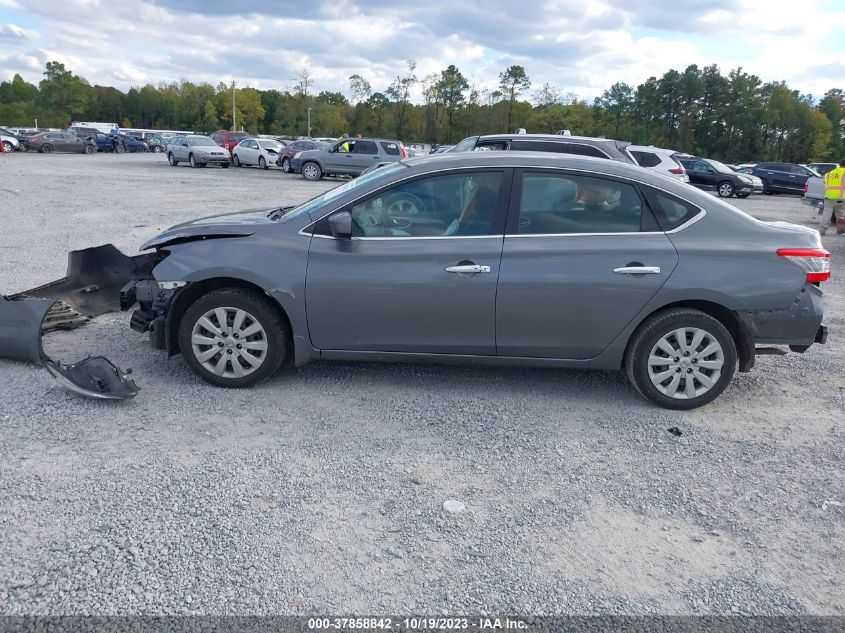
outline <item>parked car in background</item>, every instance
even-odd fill
[[[5,151],[10,152],[19,150],[21,147],[21,142],[15,134],[10,131],[0,127],[0,142],[4,147]]]
[[[115,150],[117,153],[128,152],[145,152],[149,151],[149,147],[147,143],[132,136],[121,134],[116,137],[118,140],[118,145],[116,145]]]
[[[802,197],[802,203],[806,204],[818,210],[821,215],[823,211],[826,188],[823,176],[814,176],[809,178],[805,182]]]
[[[209,136],[218,144],[218,145],[227,149],[231,153],[236,145],[245,138],[251,138],[251,135],[244,132],[231,131],[225,130],[219,130]]]
[[[806,167],[812,170],[822,177],[834,169],[838,167],[838,163],[831,163],[810,163],[802,166]]]
[[[76,125],[74,125],[67,128],[66,132],[83,138],[91,138],[98,134],[107,134],[96,128],[92,127],[87,127]]]
[[[117,137],[97,132],[97,133],[85,138],[91,140],[96,144],[98,152],[114,152],[116,147],[120,145],[120,141]]]
[[[235,166],[247,166],[254,165],[266,170],[271,164],[275,165],[280,154],[283,148],[282,144],[273,139],[255,138],[246,138],[239,142],[232,151],[232,161]]]
[[[305,151],[291,160],[292,170],[302,174],[306,180],[318,180],[327,175],[343,175],[358,176],[369,167],[379,162],[397,162],[408,156],[401,142],[397,140],[373,138],[347,138],[338,140],[325,148]]]
[[[808,179],[814,176],[818,177],[817,173],[799,164],[776,162],[765,162],[756,164],[753,168],[748,168],[746,172],[758,177],[762,180],[765,193],[790,193],[803,195],[804,186]]]
[[[715,190],[720,197],[733,197],[745,198],[753,193],[753,181],[747,175],[735,172],[721,162],[710,159],[705,159],[687,155],[678,155],[677,158],[685,168],[691,184],[702,189],[711,191]]]
[[[210,164],[217,164],[224,168],[228,168],[230,164],[230,156],[229,152],[216,143],[211,137],[200,135],[181,135],[173,138],[167,146],[167,157],[170,165],[175,167],[181,162],[188,162],[192,168],[204,167]]]
[[[690,182],[689,176],[686,173],[685,167],[674,157],[680,153],[673,150],[668,150],[651,146],[643,146],[629,145],[626,149],[640,166],[674,177],[683,182]]]
[[[632,164],[637,164],[627,151],[628,142],[600,138],[541,134],[517,134],[500,134],[468,137],[450,149],[448,153],[456,153],[470,151],[534,151],[570,154],[615,160]]]
[[[408,160],[383,167],[298,206],[230,213],[177,225],[142,245],[155,263],[133,278],[120,294],[123,309],[139,304],[130,321],[133,331],[148,333],[152,347],[182,354],[189,367],[206,382],[225,387],[246,387],[270,378],[286,361],[301,365],[318,360],[465,362],[624,371],[638,392],[659,406],[689,410],[713,401],[730,384],[735,372],[752,370],[757,345],[784,345],[799,353],[827,340],[820,284],[830,278],[830,260],[817,232],[795,224],[761,222],[703,192],[631,164],[548,154],[486,152],[450,154]]]
[[[150,152],[159,153],[166,151],[166,141],[160,133],[154,132],[137,132],[127,131],[124,135],[134,138],[147,144]]]
[[[448,152],[455,146],[453,145],[437,145],[439,146],[433,147],[430,153],[435,154],[443,153]]]
[[[762,180],[758,177],[748,173],[744,169],[737,165],[727,165],[730,169],[737,173],[741,173],[751,179],[753,188],[753,194],[760,194],[764,193],[764,189]]]
[[[98,147],[91,138],[86,139],[76,135],[65,132],[47,132],[32,136],[28,140],[28,147],[43,153],[62,152],[70,152],[92,154],[96,153]]]
[[[289,173],[293,171],[291,164],[294,156],[298,156],[301,152],[318,149],[324,149],[330,146],[331,143],[327,143],[319,141],[302,139],[304,140],[295,140],[282,149],[277,158],[277,164],[285,173]]]

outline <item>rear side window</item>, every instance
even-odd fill
[[[660,226],[663,231],[670,231],[677,228],[690,220],[703,211],[700,208],[679,198],[645,185],[641,185],[642,190]]]
[[[477,135],[467,138],[463,140],[454,147],[451,151],[454,152],[458,152],[471,151],[474,147],[478,139]]]
[[[576,155],[595,157],[606,159],[609,159],[608,155],[593,146],[576,143],[570,143],[569,153]]]
[[[511,149],[515,151],[534,151],[560,153],[567,153],[569,142],[551,142],[524,140],[513,140],[511,144]]]
[[[400,151],[397,143],[385,142],[380,142],[381,145],[385,153],[389,155],[399,155]]]
[[[374,141],[356,140],[353,145],[352,152],[358,154],[363,154],[374,155],[378,153],[378,149],[376,144]]]
[[[517,233],[523,235],[632,233],[640,232],[643,212],[641,199],[634,187],[628,184],[608,179],[548,172],[526,172],[523,176]]]
[[[631,150],[628,151],[634,158],[640,166],[647,167],[655,167],[661,163],[661,159],[657,154],[650,152]]]
[[[508,141],[501,141],[499,142],[494,142],[478,143],[473,151],[503,151],[508,149]]]

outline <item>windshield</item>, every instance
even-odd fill
[[[245,138],[249,138],[249,137],[246,133],[242,132],[231,132],[229,135],[230,140],[234,141],[235,140],[240,140]]]
[[[353,180],[332,189],[284,213],[285,219],[291,219],[309,213],[329,201],[349,191],[360,187],[400,170],[407,166],[399,162],[396,162],[376,169]],[[274,219],[278,219],[279,215],[277,209],[268,216]]]
[[[211,138],[207,137],[201,138],[188,138],[188,144],[192,146],[208,146],[217,147],[217,145]]]
[[[282,146],[278,141],[272,140],[257,140],[258,144],[262,147],[266,149],[277,149]]]
[[[708,159],[707,162],[719,172],[722,173],[730,173],[728,174],[735,173],[724,164],[716,160]]]

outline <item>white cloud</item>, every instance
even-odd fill
[[[381,92],[405,69],[405,59],[416,59],[418,78],[454,63],[481,88],[495,88],[499,72],[511,63],[524,65],[535,87],[548,83],[590,99],[618,80],[634,84],[672,68],[682,70],[688,65],[717,63],[724,73],[738,65],[768,81],[784,79],[793,87],[817,95],[843,82],[838,64],[845,64],[845,49],[838,39],[838,28],[845,23],[845,11],[824,14],[819,0],[687,0],[670,4],[662,0],[537,0],[529,7],[506,0],[440,0],[398,5],[391,0],[315,0],[305,6],[297,0],[260,1],[192,0],[62,0],[28,0],[25,8],[16,0],[0,0],[0,6],[21,17],[20,24],[37,24],[38,31],[51,34],[48,51],[33,44],[39,33],[9,24],[0,26],[0,39],[12,64],[0,63],[1,73],[20,72],[31,81],[39,80],[45,59],[58,59],[92,83],[113,84],[122,89],[141,82],[204,81],[214,84],[234,78],[242,85],[288,90],[297,69],[309,65],[319,90],[346,90],[348,75],[359,73]],[[831,43],[840,53],[825,56],[821,50]],[[88,17],[96,15],[96,27]]]

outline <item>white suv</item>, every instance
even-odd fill
[[[675,157],[678,153],[672,150],[663,149],[652,146],[644,146],[630,145],[626,148],[640,166],[657,171],[657,172],[677,178],[683,182],[689,182],[689,178],[684,167]]]

